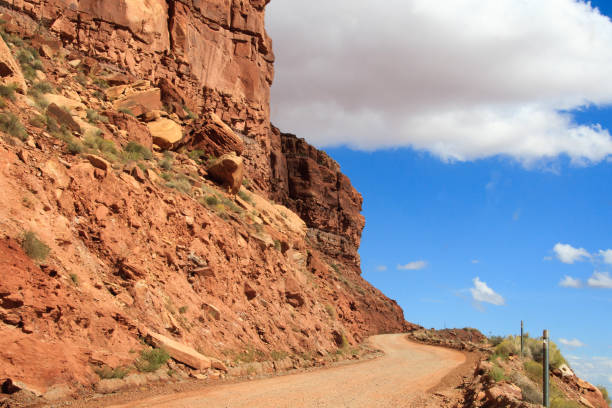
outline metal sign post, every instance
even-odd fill
[[[521,358],[525,357],[524,356],[524,325],[522,319],[521,321]]]
[[[549,389],[549,334],[548,330],[544,330],[543,335],[543,404],[546,408],[550,408]]]

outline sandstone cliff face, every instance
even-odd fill
[[[362,231],[366,221],[361,214],[363,198],[352,186],[349,179],[341,173],[339,165],[324,152],[317,149],[292,134],[282,133],[274,127],[272,140],[276,141],[276,150],[271,153],[271,163],[274,181],[272,189],[272,197],[288,206],[301,216],[309,228],[308,235],[312,243],[333,259],[338,259],[350,266],[353,270],[359,272],[360,262],[358,251]]]
[[[272,45],[264,27],[265,0],[20,0],[0,2],[11,9],[27,15],[50,26],[51,31],[56,32],[65,45],[96,59],[123,67],[134,76],[156,82],[167,80],[185,94],[187,107],[196,112],[211,110],[248,139],[245,155],[251,159],[247,163],[247,168],[257,186],[264,191],[269,189],[270,176],[268,163],[270,122],[269,91],[274,75]]]
[[[5,102],[0,114],[13,114],[26,128],[17,139],[0,132],[0,269],[10,272],[10,279],[0,279],[0,378],[20,381],[43,393],[53,384],[90,384],[99,380],[93,367],[130,365],[148,333],[159,333],[232,365],[237,352],[257,350],[266,355],[283,352],[298,361],[304,355],[323,357],[358,342],[370,334],[401,331],[409,327],[399,306],[361,278],[357,251],[364,220],[360,214],[362,199],[335,161],[302,140],[271,127],[269,115],[269,89],[273,75],[273,53],[263,23],[266,0],[17,0],[0,2],[1,11],[9,13],[1,29],[24,39],[44,55],[39,67],[29,76],[27,94]],[[232,150],[242,155],[247,179],[237,197],[211,182],[206,155],[219,156]],[[50,256],[38,264],[27,259],[19,243],[24,231],[34,231],[50,248]],[[134,158],[134,143],[141,148],[159,147],[169,150]],[[49,115],[65,127],[50,126]],[[240,180],[232,180],[232,193],[240,187]],[[23,50],[15,42],[11,44],[13,54]],[[36,358],[41,352],[53,357]]]
[[[272,43],[265,30],[264,23],[265,7],[270,0],[21,0],[10,4],[12,8],[50,25],[50,29],[58,34],[64,43],[91,57],[124,67],[134,76],[179,89],[185,106],[197,112],[212,111],[243,137],[246,172],[256,188],[297,211],[311,228],[308,236],[331,256],[340,257],[359,268],[357,251],[364,221],[361,215],[361,198],[341,172],[338,165],[323,152],[271,127],[269,101],[274,59]],[[217,156],[237,148],[233,142],[226,151],[215,149]],[[205,126],[195,127],[194,132],[205,131]]]

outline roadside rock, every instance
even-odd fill
[[[211,367],[222,370],[227,371],[227,369],[223,363],[216,359],[202,355],[192,348],[160,334],[149,332],[149,334],[154,344],[158,347],[165,348],[173,359],[174,359],[198,370],[203,370]]]

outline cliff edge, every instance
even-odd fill
[[[283,133],[270,124],[269,91],[273,78],[273,47],[264,27],[265,0],[1,0],[0,89],[0,233],[0,382],[5,393],[25,391],[50,398],[90,386],[112,388],[109,382],[138,371],[166,377],[176,370],[210,378],[251,370],[271,371],[346,353],[368,335],[409,329],[399,306],[361,278],[358,248],[364,221],[361,211],[362,198],[332,158],[293,135]]]

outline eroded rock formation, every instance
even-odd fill
[[[265,0],[1,0],[2,28],[39,52],[43,61],[26,76],[28,91],[3,107],[26,126],[18,138],[3,134],[0,140],[0,265],[12,275],[0,282],[0,379],[28,385],[37,392],[46,393],[54,384],[91,384],[99,380],[92,367],[114,367],[132,364],[135,357],[132,353],[150,333],[157,333],[200,353],[235,367],[233,356],[246,349],[291,355],[294,360],[279,365],[290,366],[307,354],[311,360],[336,353],[374,333],[402,331],[409,327],[399,306],[361,278],[357,251],[365,219],[360,215],[362,199],[334,160],[297,137],[282,133],[270,125],[269,97],[274,57],[264,26]],[[216,179],[210,159],[232,152],[239,154],[245,173],[217,180],[230,186],[232,195],[210,180]],[[26,231],[34,231],[50,248],[50,258],[37,263],[28,260],[18,242]],[[36,359],[37,350],[54,356],[57,369],[48,369],[49,359]],[[13,54],[25,48],[9,41]]]

